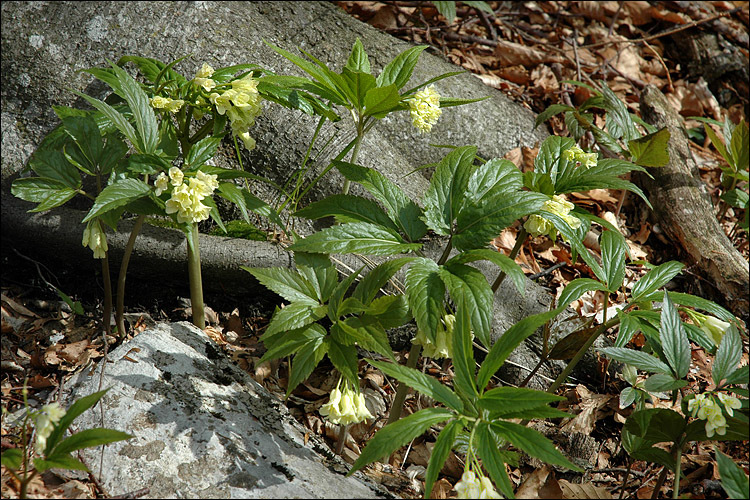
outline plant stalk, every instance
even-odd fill
[[[358,156],[363,136],[364,136],[364,131],[361,116],[357,121],[357,136],[355,142],[354,148],[351,155],[350,159],[350,163],[355,164]],[[348,194],[349,189],[351,181],[349,179],[345,179],[342,189],[342,194]]]
[[[205,328],[205,318],[200,261],[199,234],[197,223],[193,223],[192,232],[187,236],[192,239],[192,245],[187,241],[188,265],[189,283],[191,298],[191,303],[193,322],[194,325],[202,330]]]
[[[399,382],[394,400],[387,423],[388,424],[395,422],[400,418],[403,405],[408,389],[408,385],[402,382]],[[417,362],[420,356],[422,345],[415,343],[413,343],[410,349],[406,366],[410,368],[416,368]]]
[[[109,266],[108,253],[107,251],[103,260],[102,258],[102,272],[104,288],[104,305],[103,316],[104,328],[106,335],[111,335],[111,320],[113,307],[112,286]]]
[[[145,215],[139,215],[134,225],[127,243],[122,260],[118,277],[117,290],[116,319],[116,323],[118,331],[118,336],[122,338],[126,333],[124,321],[124,306],[125,286],[127,270],[137,236],[145,220]]]

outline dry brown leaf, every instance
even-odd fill
[[[1,295],[2,302],[6,303],[13,310],[20,315],[35,318],[39,318],[39,315],[31,311],[22,305],[16,302],[9,298],[4,294]]]
[[[494,74],[503,79],[520,85],[528,85],[530,82],[530,77],[528,69],[521,65],[514,65],[512,66],[505,66],[493,71]]]
[[[494,52],[498,59],[501,67],[521,65],[527,67],[532,67],[542,63],[562,62],[562,58],[555,54],[551,54],[548,52],[505,40],[497,40],[497,45]]]
[[[580,484],[572,483],[566,480],[562,479],[558,481],[563,493],[563,498],[568,499],[612,499],[613,497],[605,487],[598,487],[589,482]]]
[[[528,476],[515,494],[517,498],[532,499],[557,499],[562,498],[562,491],[553,471],[549,467],[545,465],[541,469],[537,469]]]
[[[612,413],[611,408],[606,411],[599,411],[605,409],[610,401],[618,396],[595,394],[584,386],[580,384],[576,387],[576,392],[580,400],[579,405],[580,411],[575,417],[564,424],[561,428],[562,431],[571,432],[577,432],[585,434],[590,434],[593,430],[597,421]]]
[[[581,1],[577,2],[571,2],[570,9],[572,13],[580,14],[585,17],[606,23],[610,23],[614,15],[618,10],[619,6],[617,1]]]

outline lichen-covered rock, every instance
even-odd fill
[[[135,438],[105,447],[102,482],[109,494],[118,495],[148,487],[148,498],[380,498],[393,496],[358,473],[351,477],[344,477],[349,468],[316,436],[305,438],[305,429],[290,416],[283,403],[232,363],[202,331],[187,323],[166,324],[161,322],[108,354],[111,363],[100,363],[95,372],[83,371],[68,383],[63,397],[67,407],[75,400],[99,390],[101,367],[106,365],[102,388],[110,389],[101,400],[104,406],[104,426],[132,434]],[[79,430],[101,426],[99,406],[81,415],[74,423]],[[98,473],[100,447],[84,451],[85,462]]]

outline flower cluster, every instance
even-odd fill
[[[150,99],[151,106],[157,109],[165,109],[172,113],[176,113],[185,103],[185,101],[180,99],[173,99],[166,97],[156,96]]]
[[[470,469],[463,473],[460,481],[454,487],[458,494],[458,498],[463,499],[499,499],[503,498],[495,489],[490,479],[480,473],[479,477]]]
[[[45,450],[47,443],[47,439],[51,434],[55,426],[61,419],[65,415],[66,411],[60,407],[59,403],[55,402],[44,406],[35,417],[36,438],[35,447],[37,454],[41,455]]]
[[[582,149],[577,146],[574,146],[562,152],[568,161],[573,162],[588,169],[597,165],[598,155],[595,153],[585,153]]]
[[[197,72],[193,82],[197,85],[203,88],[207,92],[212,90],[216,85],[215,81],[209,77],[213,76],[214,70],[211,66],[204,62],[201,69]]]
[[[724,335],[729,329],[731,325],[730,324],[712,316],[708,316],[700,315],[704,316],[702,322],[700,322],[699,327],[707,334],[711,336],[717,346],[720,344]]]
[[[212,195],[218,185],[217,175],[206,174],[201,171],[197,171],[195,177],[190,177],[187,183],[184,183],[184,174],[178,167],[171,167],[168,176],[162,171],[155,181],[155,194],[159,196],[168,189],[170,183],[173,187],[169,201],[167,200],[165,206],[167,215],[177,213],[177,221],[181,223],[196,223],[208,218],[211,208],[202,203],[203,199]]]
[[[226,90],[220,94],[216,92],[211,93],[209,98],[220,115],[226,114],[230,121],[233,133],[241,139],[248,150],[255,149],[255,140],[249,135],[249,129],[254,123],[256,117],[262,113],[261,97],[257,89],[258,82],[249,74],[240,79],[236,79],[231,82],[232,88]]]
[[[552,213],[563,219],[574,230],[580,228],[581,222],[577,217],[568,214],[574,208],[574,204],[567,201],[563,195],[554,195],[552,199],[545,202],[542,208],[542,210]],[[556,235],[554,225],[546,219],[538,215],[531,215],[524,224],[524,228],[534,237],[547,234],[551,236]]]
[[[452,352],[453,334],[455,322],[455,315],[447,315],[442,318],[442,321],[438,323],[435,343],[431,342],[424,332],[418,329],[414,342],[423,346],[423,355],[434,359],[447,358],[452,358],[453,354]]]
[[[413,126],[418,129],[421,133],[428,133],[437,122],[442,112],[440,108],[440,96],[434,88],[434,84],[423,90],[416,92],[413,97],[408,100]]]
[[[688,410],[692,416],[706,421],[705,429],[707,437],[711,438],[715,433],[719,435],[725,435],[727,427],[725,418],[722,411],[722,405],[729,416],[733,416],[733,409],[737,409],[741,408],[741,404],[738,398],[724,393],[716,393],[721,405],[717,404],[716,400],[709,394],[700,394],[688,402]]]
[[[366,407],[363,394],[356,392],[350,387],[348,382],[344,379],[343,390],[340,390],[341,382],[340,378],[337,385],[330,395],[329,402],[322,406],[319,411],[322,416],[326,416],[328,421],[335,424],[347,425],[360,422],[373,416]]]
[[[88,222],[83,234],[82,245],[84,246],[88,246],[93,252],[95,259],[105,259],[108,248],[106,236],[98,220],[92,220]]]

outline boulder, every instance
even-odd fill
[[[104,427],[130,433],[134,438],[109,445],[104,449],[101,483],[110,495],[121,495],[148,488],[148,498],[395,498],[390,493],[358,473],[344,477],[349,468],[318,436],[310,434],[290,416],[284,404],[229,360],[205,333],[188,323],[158,323],[108,354],[110,362],[99,364],[95,370],[78,372],[65,387],[62,398],[66,407],[79,398],[104,389],[109,389],[103,399]],[[101,408],[97,406],[81,414],[73,425],[79,430],[101,427]],[[99,473],[101,447],[84,449],[83,459],[95,473]],[[101,379],[102,365],[106,371]]]

